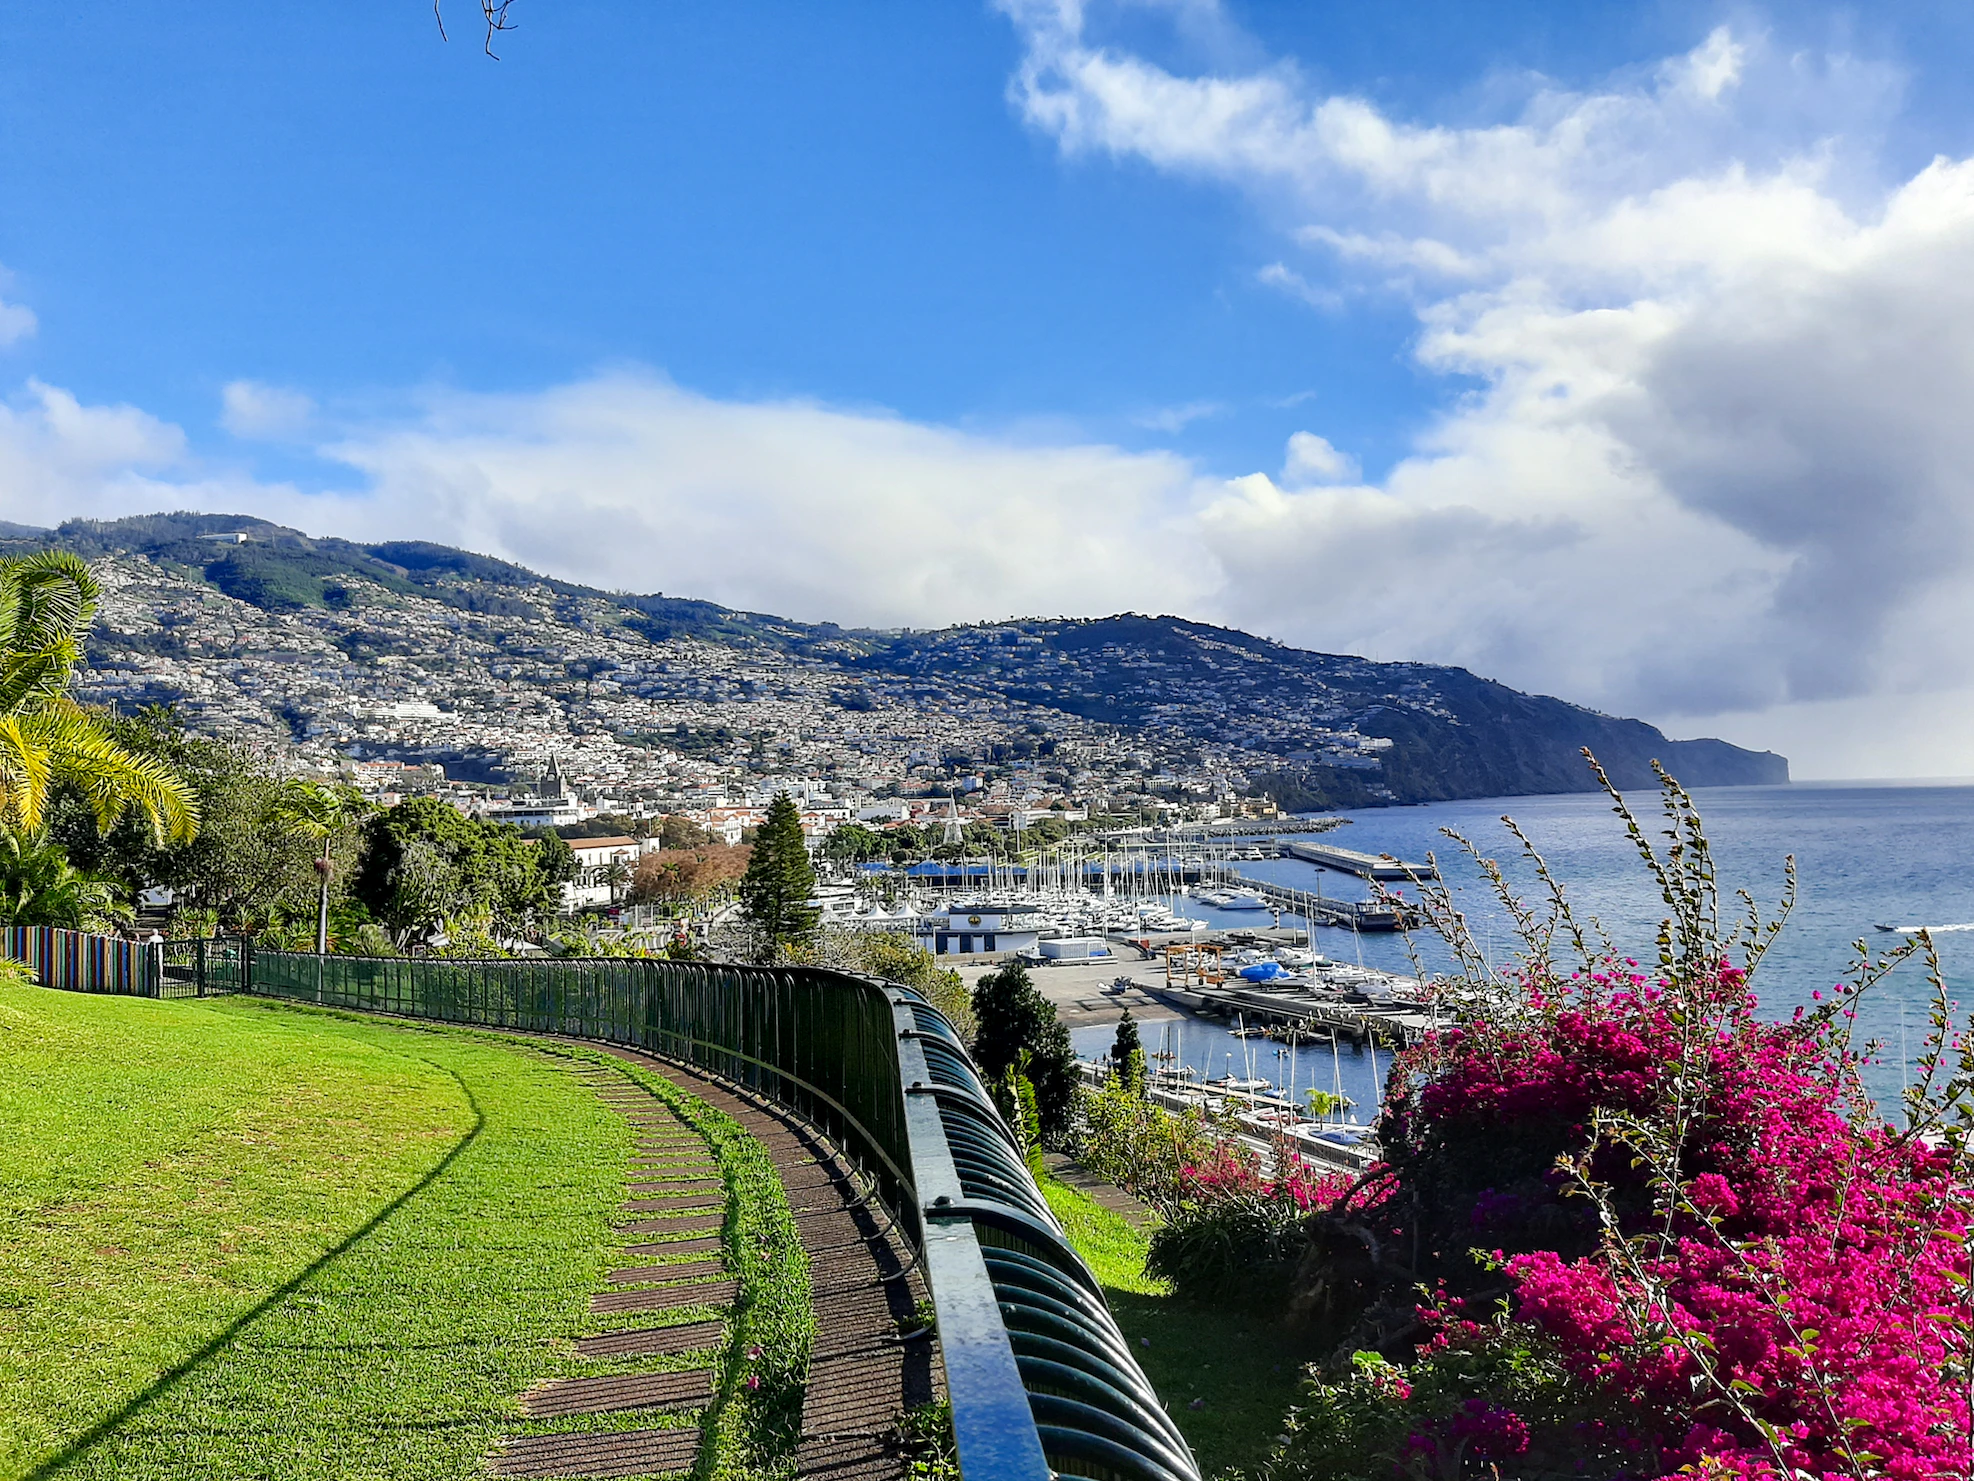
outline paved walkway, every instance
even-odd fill
[[[1148,1229],[1154,1218],[1151,1208],[1144,1201],[1089,1173],[1075,1160],[1061,1153],[1044,1153],[1045,1169],[1058,1181],[1083,1193],[1101,1206],[1119,1215],[1136,1228]]]
[[[738,1289],[719,1257],[727,1194],[706,1142],[652,1093],[620,1073],[587,1064],[577,1071],[632,1122],[638,1136],[624,1204],[625,1262],[592,1298],[592,1312],[625,1316],[624,1325],[576,1343],[580,1357],[650,1361],[650,1371],[554,1380],[521,1396],[530,1417],[572,1420],[585,1416],[628,1427],[514,1437],[492,1459],[496,1474],[531,1477],[627,1477],[686,1470],[695,1463],[702,1437],[696,1416],[713,1394],[714,1363]],[[816,1329],[796,1459],[797,1475],[836,1481],[900,1481],[908,1467],[896,1431],[905,1411],[938,1395],[934,1344],[915,1317],[925,1294],[906,1247],[834,1148],[798,1118],[697,1070],[621,1048],[606,1051],[658,1074],[731,1118],[765,1147],[778,1169],[808,1257]]]

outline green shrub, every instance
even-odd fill
[[[1298,1264],[1309,1245],[1303,1229],[1303,1211],[1293,1202],[1258,1193],[1186,1202],[1167,1210],[1164,1224],[1152,1233],[1146,1264],[1147,1274],[1169,1281],[1176,1293],[1194,1302],[1243,1306],[1255,1310],[1281,1310],[1285,1307]]]
[[[1424,1349],[1416,1361],[1402,1368],[1373,1352],[1359,1351],[1337,1376],[1308,1369],[1302,1394],[1284,1422],[1282,1439],[1267,1466],[1270,1481],[1455,1481],[1469,1477],[1513,1476],[1516,1481],[1614,1481],[1621,1477],[1655,1473],[1643,1467],[1634,1414],[1574,1380],[1556,1348],[1532,1328],[1499,1315],[1488,1321],[1465,1323],[1446,1344]]]
[[[1079,1101],[1080,1123],[1079,1161],[1092,1174],[1163,1208],[1181,1198],[1181,1170],[1212,1160],[1217,1137],[1211,1123],[1198,1112],[1175,1114],[1161,1109],[1115,1081],[1098,1092],[1082,1094]]]

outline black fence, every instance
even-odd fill
[[[168,941],[151,944],[150,995],[161,998],[201,997],[247,990],[252,947],[244,938],[223,937]]]
[[[624,1044],[695,1065],[772,1097],[822,1127],[859,1160],[919,1253],[934,1304],[962,1474],[969,1481],[1047,1481],[1054,1475],[1104,1481],[1199,1481],[1196,1461],[1128,1350],[1088,1267],[1068,1244],[957,1035],[941,1014],[910,990],[842,973],[640,960],[466,961],[377,959],[235,950],[231,956],[209,949],[183,966],[199,991],[237,988],[302,1002]]]

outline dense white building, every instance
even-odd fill
[[[944,911],[920,917],[917,935],[919,944],[938,955],[1016,952],[1032,952],[1038,947],[1039,933],[1033,917],[1038,907],[1031,905],[975,905],[957,904]]]

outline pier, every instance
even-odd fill
[[[1231,977],[1221,983],[1151,988],[1152,994],[1196,1013],[1294,1033],[1305,1039],[1331,1037],[1354,1044],[1402,1049],[1419,1042],[1435,1026],[1431,1010],[1422,1004],[1399,1001],[1345,1001],[1317,996],[1306,988],[1250,984]]]
[[[1338,872],[1352,874],[1368,880],[1424,880],[1437,878],[1436,870],[1430,864],[1405,862],[1387,854],[1374,855],[1323,843],[1292,841],[1281,844],[1282,854]]]
[[[1279,911],[1304,917],[1310,924],[1363,932],[1394,932],[1409,928],[1416,923],[1412,913],[1400,905],[1387,902],[1338,900],[1290,887],[1251,878],[1233,869],[1221,869],[1218,877],[1225,886],[1254,894]]]
[[[1377,1160],[1378,1150],[1373,1129],[1351,1120],[1318,1118],[1259,1080],[1240,1079],[1220,1082],[1192,1079],[1189,1072],[1151,1069],[1145,1087],[1146,1100],[1163,1110],[1180,1115],[1200,1114],[1235,1123],[1235,1138],[1258,1156],[1263,1168],[1274,1174],[1285,1138],[1300,1159],[1355,1176],[1364,1172]],[[1110,1084],[1113,1070],[1108,1061],[1077,1061],[1080,1082],[1095,1090]]]

